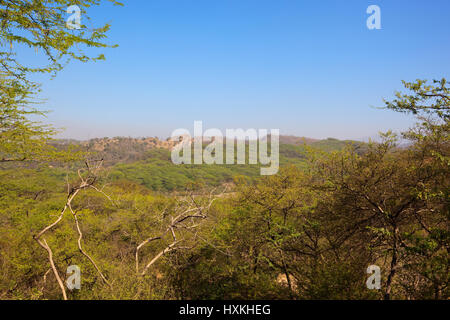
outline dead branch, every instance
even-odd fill
[[[91,263],[95,268],[101,277],[103,281],[111,287],[111,285],[101,271],[95,262],[83,249],[81,243],[83,235],[80,227],[77,215],[72,209],[72,208],[69,204],[69,208],[73,215],[78,233],[79,235],[78,242],[77,240],[79,250]]]
[[[162,256],[166,253],[171,251],[174,250],[174,246],[181,241],[175,241],[173,242],[160,252],[146,265],[141,274],[141,276],[144,276],[151,265],[152,265]]]
[[[184,240],[177,236],[176,230],[183,229],[190,230],[192,233],[192,229],[199,227],[202,224],[193,222],[195,221],[207,219],[207,215],[214,201],[222,195],[226,191],[226,187],[222,193],[215,197],[213,195],[214,190],[211,191],[208,197],[208,201],[206,205],[201,205],[199,201],[196,201],[195,197],[192,192],[185,198],[178,201],[174,211],[174,216],[170,217],[170,222],[166,229],[158,236],[150,237],[139,244],[136,248],[135,260],[136,268],[136,273],[144,276],[152,265],[165,254],[171,251],[183,248],[176,245]],[[139,253],[142,248],[151,242],[158,240],[163,240],[169,232],[172,237],[172,242],[149,261],[142,271],[141,273],[139,270]]]
[[[46,233],[58,225],[62,219],[68,207],[74,218],[78,234],[78,247],[80,251],[91,263],[95,268],[104,282],[110,286],[111,286],[92,258],[82,249],[81,243],[83,235],[79,223],[76,213],[72,208],[72,202],[79,192],[81,190],[91,187],[106,196],[109,200],[113,200],[104,193],[102,189],[95,188],[94,183],[97,181],[98,173],[101,168],[103,163],[103,159],[95,161],[93,165],[88,161],[84,162],[87,168],[87,177],[83,178],[83,169],[79,169],[77,173],[80,180],[79,184],[71,188],[69,183],[67,182],[68,193],[66,202],[58,218],[52,223],[41,230],[38,234],[33,237],[43,249],[47,250],[49,262],[62,293],[64,300],[67,300],[67,296],[65,288],[54,262],[53,257],[53,252],[43,236]]]
[[[62,292],[64,300],[67,300],[67,296],[64,285],[60,277],[53,260],[53,253],[51,249],[48,245],[45,239],[42,241],[38,239],[35,240],[48,252],[48,258],[52,269],[59,286]]]

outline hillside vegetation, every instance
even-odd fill
[[[415,115],[418,124],[398,136],[389,131],[381,135],[379,143],[362,143],[332,139],[320,140],[282,136],[280,148],[280,169],[275,175],[261,176],[258,165],[174,165],[170,158],[171,142],[152,138],[105,138],[86,141],[55,141],[56,128],[39,122],[45,112],[38,109],[40,84],[33,82],[36,74],[55,75],[72,60],[83,62],[103,60],[105,56],[97,50],[115,46],[105,42],[109,24],[95,26],[96,19],[90,19],[88,9],[105,2],[94,0],[76,0],[89,26],[74,31],[66,28],[67,0],[6,1],[0,1],[0,42],[8,45],[0,47],[0,299],[106,299],[410,299],[450,299],[450,88],[446,80],[403,82],[405,88],[383,106],[388,110]],[[27,48],[43,55],[31,66],[17,48]],[[407,147],[399,148],[399,139],[408,141]],[[330,90],[320,87],[325,95]]]
[[[233,182],[234,177],[242,175],[254,179],[260,175],[260,165],[236,165],[194,165],[174,165],[171,159],[171,148],[176,144],[166,141],[161,141],[156,138],[129,138],[118,137],[112,138],[93,139],[85,142],[74,142],[84,150],[90,150],[98,157],[104,159],[105,166],[110,167],[110,178],[114,181],[131,181],[143,185],[151,190],[164,192],[184,190],[189,185],[193,183],[212,187]],[[306,152],[307,148],[314,148],[318,150],[330,152],[342,150],[345,146],[352,145],[361,149],[365,144],[354,141],[345,141],[333,139],[320,140],[280,136],[280,166],[293,165],[300,167],[305,166]],[[57,141],[56,145],[61,148],[66,145],[69,141]],[[293,142],[291,144],[283,143],[283,141]],[[248,145],[246,152],[248,161]]]

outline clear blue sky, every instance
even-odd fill
[[[47,120],[67,130],[60,136],[82,139],[107,136],[153,136],[166,137],[176,128],[193,129],[193,120],[202,120],[205,128],[279,128],[281,133],[320,138],[330,137],[359,139],[369,137],[387,129],[402,130],[413,124],[412,118],[386,110],[378,110],[370,106],[382,106],[382,98],[391,98],[395,89],[401,89],[401,79],[412,80],[419,78],[450,78],[450,1],[375,0],[371,1],[241,0],[129,0],[123,8],[106,5],[89,11],[94,26],[111,21],[110,42],[119,44],[119,48],[105,50],[107,61],[87,64],[72,63],[53,80],[43,78],[43,97],[47,99],[45,107],[53,111]],[[371,3],[381,7],[381,30],[368,30],[366,26],[366,9]],[[27,58],[36,60],[30,52]]]

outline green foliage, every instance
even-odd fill
[[[190,182],[201,183],[211,187],[216,187],[225,183],[232,183],[235,176],[245,176],[253,180],[260,176],[260,165],[193,165],[176,165],[172,163],[169,150],[163,149],[153,149],[145,153],[146,160],[138,161],[125,164],[120,163],[113,166],[110,176],[113,180],[129,180],[141,184],[154,191],[183,191]],[[306,167],[307,147],[302,145],[280,144],[280,162],[281,166],[293,165],[299,167]],[[310,148],[317,148],[324,151],[339,150],[345,147],[349,142],[337,140],[330,142],[328,140],[324,142],[319,141],[311,144]],[[134,150],[118,156],[117,154],[116,158],[128,159],[130,152],[134,154]],[[113,157],[105,151],[105,156],[109,158]],[[113,148],[115,155],[117,148]],[[248,147],[246,151],[248,156]]]
[[[433,80],[433,85],[427,85],[425,80],[416,80],[416,82],[409,82],[403,81],[405,88],[410,90],[413,94],[403,94],[399,92],[395,92],[397,98],[392,101],[385,101],[386,108],[401,112],[410,113],[417,115],[429,115],[436,116],[444,120],[449,120],[450,104],[450,88],[445,78],[438,80]]]
[[[386,289],[393,253],[397,255],[396,272],[391,283],[390,296],[394,298],[428,299],[448,297],[448,202],[448,170],[435,152],[448,157],[448,142],[438,138],[421,139],[405,150],[396,148],[394,136],[386,134],[384,143],[367,145],[363,154],[353,144],[331,153],[308,147],[286,147],[283,154],[302,164],[283,166],[278,175],[258,178],[235,177],[232,191],[215,202],[209,219],[193,233],[186,232],[188,247],[166,254],[143,279],[135,274],[134,259],[136,245],[164,228],[163,212],[172,210],[183,194],[167,192],[167,184],[154,190],[165,190],[165,195],[155,193],[138,178],[150,175],[149,183],[162,171],[161,178],[181,175],[183,183],[203,181],[208,185],[225,183],[237,170],[217,178],[218,166],[177,166],[170,164],[166,151],[158,150],[147,160],[127,165],[114,165],[99,182],[111,182],[104,191],[113,197],[112,202],[99,193],[88,190],[82,192],[72,206],[78,213],[84,236],[83,245],[113,284],[113,290],[103,284],[96,271],[76,247],[77,234],[70,214],[65,216],[61,224],[48,237],[61,275],[71,263],[82,268],[82,290],[68,293],[70,299],[373,299],[382,298],[381,292],[367,289],[365,285],[367,265],[376,264],[382,268],[383,293]],[[73,170],[43,167],[33,169],[17,168],[0,171],[0,263],[3,275],[0,280],[0,294],[5,298],[43,299],[59,299],[60,292],[50,272],[44,284],[43,275],[49,270],[46,256],[30,236],[54,220],[63,206],[67,191],[66,180],[77,180]],[[143,258],[157,254],[167,243],[162,242],[145,248],[142,253]],[[204,176],[209,170],[215,173],[212,177]]]
[[[110,26],[106,25],[98,28],[90,29],[84,24],[80,30],[71,31],[66,28],[66,9],[73,3],[67,0],[33,1],[18,0],[20,1],[0,0],[0,7],[0,153],[0,162],[32,160],[46,160],[60,158],[72,159],[70,152],[62,154],[49,145],[50,138],[56,133],[55,129],[32,119],[45,115],[44,111],[39,111],[33,98],[39,90],[39,85],[30,81],[30,74],[37,73],[50,73],[54,75],[66,65],[72,58],[83,62],[94,60],[104,59],[103,55],[91,58],[83,53],[82,48],[87,47],[105,48],[110,46],[102,42]],[[17,49],[23,50],[27,47],[40,52],[47,58],[50,64],[41,66],[30,66],[20,62],[17,56]],[[96,0],[84,0],[75,2],[81,8],[84,20],[90,19],[85,10],[101,2]],[[110,1],[118,5],[115,0]]]
[[[0,2],[0,16],[1,20],[0,31],[1,42],[9,45],[9,51],[0,51],[1,65],[7,76],[14,76],[19,79],[26,80],[27,74],[37,72],[46,73],[59,71],[71,58],[84,62],[91,60],[102,60],[105,56],[90,57],[83,53],[82,48],[87,47],[105,48],[109,46],[103,42],[106,32],[111,28],[109,24],[95,28],[90,28],[83,24],[79,30],[66,29],[67,9],[70,5],[76,4],[81,10],[83,21],[90,20],[86,11],[89,7],[99,5],[101,1],[95,0],[83,0],[74,2],[66,0],[28,1],[22,0],[17,1],[4,0]],[[15,50],[19,46],[28,47],[42,53],[48,58],[49,64],[44,66],[34,67],[25,65],[18,60]],[[108,0],[115,4],[121,4],[116,1]]]
[[[31,158],[37,159],[41,158],[43,154],[50,152],[51,148],[47,143],[51,136],[56,132],[50,127],[41,125],[40,123],[29,121],[30,115],[37,116],[42,116],[44,113],[30,107],[30,100],[31,90],[30,85],[24,86],[17,81],[2,77],[0,72],[0,162],[19,160],[25,160]]]

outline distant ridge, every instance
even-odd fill
[[[280,135],[280,143],[287,144],[299,145],[303,145],[304,143],[309,144],[319,141],[321,140],[307,137],[299,137],[291,135]]]
[[[103,138],[95,138],[87,140],[63,139],[59,139],[55,140],[54,145],[60,145],[73,144],[80,145],[87,148],[91,151],[103,152],[111,149],[120,148],[128,149],[148,150],[156,148],[170,149],[177,143],[169,139],[161,140],[157,137],[142,137],[138,138],[128,137],[105,137]],[[291,135],[280,135],[280,143],[282,144],[303,145],[304,143],[311,144],[322,140],[306,137],[299,137]],[[210,140],[204,139],[205,143]]]
[[[56,140],[51,144],[63,148],[68,145],[72,144],[80,146],[83,151],[88,151],[97,153],[110,164],[121,162],[128,163],[147,159],[152,157],[156,154],[152,151],[159,150],[171,150],[178,142],[167,139],[162,141],[157,137],[144,137],[140,138],[126,137],[106,137],[102,138],[96,138],[85,141],[81,141],[70,139],[64,139]],[[299,137],[291,135],[280,135],[280,145],[284,147],[280,150],[282,154],[287,153],[294,157],[299,157],[301,153],[298,149],[305,144],[313,146],[325,151],[339,150],[349,143],[355,143],[361,145],[361,142],[348,140],[340,140],[332,138],[324,139],[323,140],[305,137]],[[296,151],[290,150],[294,147]],[[209,143],[206,139],[205,143]]]
[[[145,137],[141,138],[123,137],[105,137],[103,138],[95,138],[85,141],[80,141],[69,139],[56,140],[53,144],[57,147],[63,147],[69,144],[74,144],[80,146],[83,151],[95,152],[102,156],[106,161],[114,163],[117,162],[130,162],[142,160],[146,158],[149,151],[157,149],[171,149],[177,142],[166,140],[161,140],[156,137]]]

